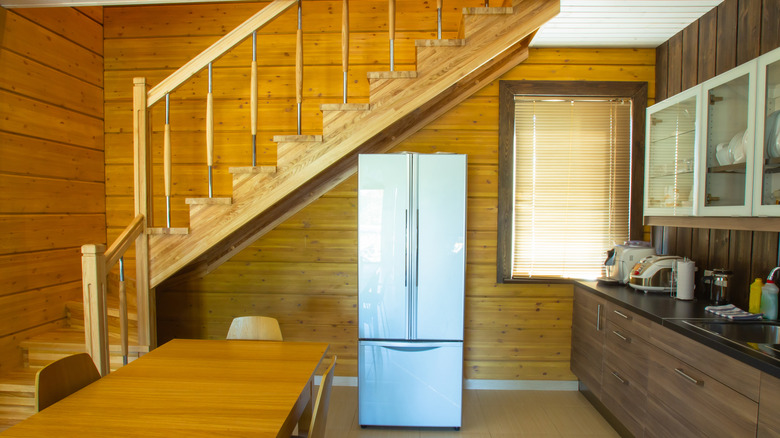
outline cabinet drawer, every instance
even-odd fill
[[[642,339],[638,336],[611,321],[607,321],[605,337],[604,357],[604,361],[610,364],[618,369],[621,376],[625,379],[631,380],[633,384],[639,387],[644,391],[647,385],[648,367],[648,351],[649,345]],[[605,370],[603,380],[606,380],[606,375],[607,371]]]
[[[707,374],[729,387],[754,401],[758,401],[760,377],[760,371],[735,359],[729,357],[724,354],[712,349],[658,324],[652,323],[650,339],[650,343]]]
[[[644,428],[646,407],[646,394],[643,386],[629,377],[624,371],[605,360],[603,369],[602,384],[602,402],[617,419],[636,437],[642,437]]]
[[[758,404],[733,390],[696,368],[654,347],[650,347],[649,376],[647,391],[648,409],[647,427],[649,436],[668,436],[737,437],[755,437],[757,428]]]
[[[606,319],[615,323],[627,330],[645,339],[647,339],[649,335],[649,330],[651,322],[647,319],[638,315],[635,313],[613,303],[607,301],[606,306]]]
[[[758,426],[758,438],[780,438],[780,379],[774,377],[762,372],[761,379]]]

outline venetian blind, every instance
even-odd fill
[[[514,278],[550,277],[594,279],[600,276],[606,249],[629,238],[629,219],[631,114],[631,100],[533,98],[515,96],[515,172],[513,257],[512,272]]]

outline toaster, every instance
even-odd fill
[[[683,258],[676,256],[664,256],[652,255],[643,259],[632,268],[630,275],[630,280],[629,284],[632,288],[646,292],[671,292],[673,283],[672,272],[678,260]]]

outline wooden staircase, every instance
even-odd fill
[[[458,38],[453,40],[420,40],[416,42],[416,71],[369,72],[370,104],[322,104],[323,135],[278,136],[277,166],[257,168],[231,168],[233,179],[233,198],[217,200],[190,200],[190,227],[185,228],[149,230],[149,269],[150,287],[155,287],[171,277],[203,276],[351,175],[356,171],[358,153],[384,153],[528,57],[528,45],[539,27],[559,12],[559,0],[525,0],[512,7],[464,8]]]
[[[84,310],[83,302],[73,302],[66,303],[67,322],[65,327],[47,332],[19,344],[22,350],[24,363],[22,367],[0,374],[0,432],[35,413],[34,405],[35,389],[35,375],[40,368],[64,356],[85,351]],[[118,301],[115,295],[109,295],[108,306],[108,318],[110,346],[110,361],[112,371],[124,365],[119,342],[119,326]],[[130,337],[129,356],[127,360],[131,361],[148,351],[148,347],[139,347],[135,336],[137,324],[137,313],[131,299],[128,308],[128,321]]]

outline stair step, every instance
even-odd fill
[[[368,72],[367,76],[370,81],[373,79],[409,79],[416,78],[418,75],[417,71],[380,71],[378,72]]]
[[[463,15],[510,15],[514,14],[514,7],[465,7],[462,11]]]
[[[233,176],[233,195],[235,202],[239,202],[240,199],[244,199],[244,195],[253,193],[251,187],[255,184],[247,184],[247,183],[256,181],[277,172],[277,165],[264,165],[260,166],[232,167],[228,170]]]
[[[320,107],[321,111],[366,111],[370,110],[370,104],[364,103],[349,103],[345,104],[321,104]],[[325,125],[325,122],[322,123]]]
[[[232,205],[232,198],[228,197],[220,197],[218,198],[186,198],[185,203],[189,205]]]
[[[169,228],[164,227],[160,228],[147,228],[147,234],[156,235],[185,235],[189,234],[189,228]]]
[[[323,142],[323,135],[278,135],[273,137],[273,141],[278,143],[289,142],[301,143],[302,142]]]
[[[323,133],[326,138],[330,135],[344,129],[347,124],[360,117],[372,108],[370,104],[358,103],[350,104],[320,104],[323,117]]]
[[[396,71],[372,72],[368,72],[367,76],[369,80],[369,93],[371,102],[373,105],[393,96],[385,96],[383,93],[383,89],[397,79],[414,79],[418,77],[418,72],[416,71]]]
[[[460,47],[466,44],[466,39],[419,39],[415,41],[415,47]]]
[[[230,167],[228,172],[234,175],[254,174],[269,173],[274,173],[277,169],[275,165],[265,165],[263,166],[257,166],[235,167]]]
[[[35,376],[37,373],[37,369],[23,367],[19,367],[10,370],[4,373],[0,374],[0,397],[5,393],[30,393],[34,395],[34,388]]]
[[[309,142],[280,142],[277,146],[277,163],[280,168],[287,168],[296,158],[305,154],[311,149],[319,147],[321,143]]]

